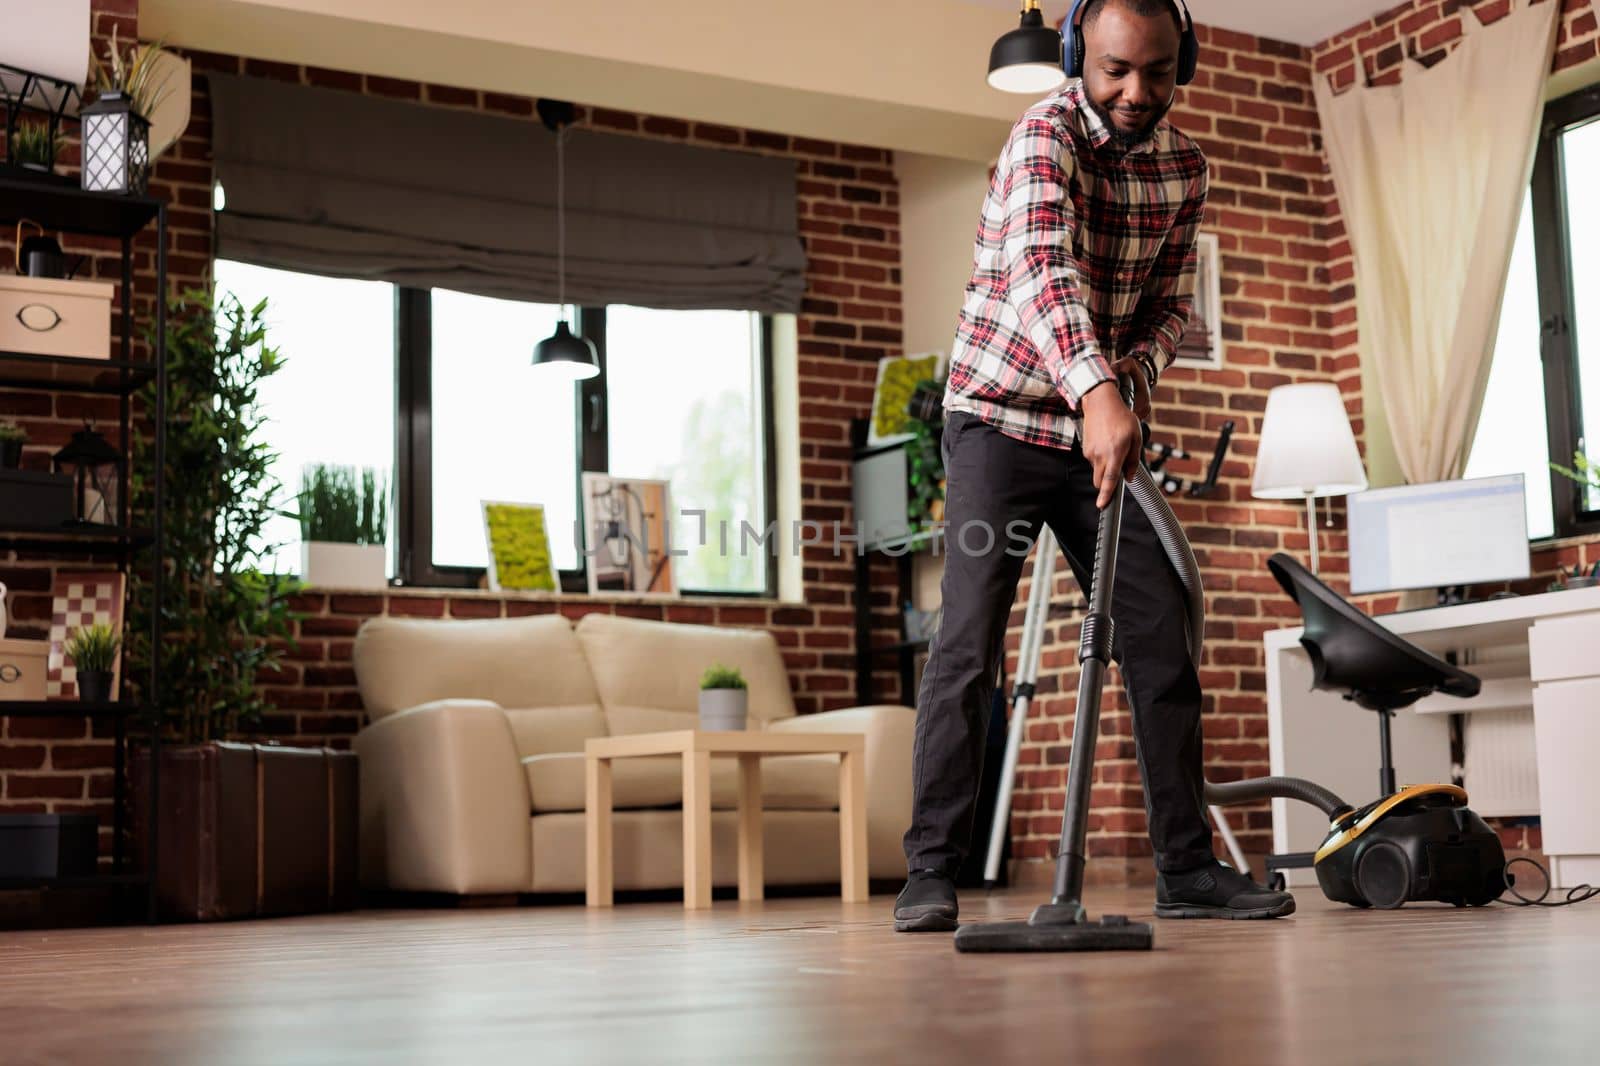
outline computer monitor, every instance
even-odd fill
[[[1531,576],[1523,474],[1394,487],[1368,491],[1348,496],[1348,510],[1351,592],[1355,594],[1457,586],[1522,579]]]

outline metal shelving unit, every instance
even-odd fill
[[[90,192],[56,183],[0,179],[0,223],[30,220],[49,230],[71,235],[117,239],[121,251],[120,346],[113,359],[82,359],[0,351],[0,388],[114,396],[119,399],[120,521],[116,527],[74,525],[57,529],[0,529],[0,550],[47,555],[67,560],[111,556],[125,574],[142,561],[148,566],[154,605],[149,636],[152,652],[161,647],[162,566],[166,400],[166,204],[153,197]],[[126,815],[130,806],[126,768],[130,721],[149,718],[159,690],[159,655],[152,654],[144,704],[125,698],[108,704],[71,701],[0,701],[0,717],[107,717],[115,722],[112,872],[93,876],[2,880],[0,889],[143,888],[146,920],[155,919],[156,806],[159,789],[160,728],[148,729],[151,752],[143,871],[125,871]],[[155,381],[152,527],[135,529],[130,523],[133,395]],[[149,362],[133,360],[134,312],[133,241],[153,224],[156,232],[153,343]]]
[[[854,605],[856,636],[856,703],[866,705],[879,701],[873,682],[874,669],[879,660],[891,657],[898,668],[902,698],[908,704],[915,703],[916,656],[928,649],[930,641],[925,639],[907,639],[902,614],[898,641],[875,645],[871,642],[874,632],[871,603],[871,573],[873,562],[878,559],[893,559],[897,563],[896,612],[900,616],[900,605],[911,598],[914,554],[927,550],[942,549],[942,531],[937,529],[880,540],[857,552],[854,571]],[[865,455],[866,420],[856,420],[851,429],[854,458]]]

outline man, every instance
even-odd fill
[[[895,925],[901,931],[953,930],[958,911],[953,879],[969,852],[991,697],[1026,547],[1048,523],[1083,583],[1093,561],[1098,514],[1142,460],[1141,420],[1149,417],[1149,390],[1173,357],[1193,306],[1195,243],[1208,187],[1206,160],[1194,143],[1163,121],[1176,93],[1182,18],[1169,0],[1089,0],[1076,9],[1083,48],[1083,79],[1031,108],[1013,128],[986,197],[945,395],[946,528],[942,618],[919,691],[913,768],[914,819],[903,841],[911,877],[896,902]],[[1274,917],[1293,912],[1292,896],[1266,890],[1215,859],[1203,802],[1201,692],[1187,649],[1181,586],[1141,509],[1125,507],[1113,599],[1116,656],[1125,676],[1158,874],[1156,914],[1163,917]],[[1130,411],[1115,384],[1118,374],[1132,377],[1137,399]]]

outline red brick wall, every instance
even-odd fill
[[[799,221],[808,256],[807,289],[798,325],[803,519],[824,524],[849,521],[849,423],[868,412],[877,359],[902,350],[899,204],[891,154],[884,149],[580,107],[579,124],[637,135],[793,158],[799,171]],[[535,599],[470,592],[395,591],[379,595],[306,594],[299,598],[299,642],[266,690],[279,709],[262,724],[261,736],[281,741],[346,746],[363,719],[349,659],[354,635],[363,619],[380,615],[479,618],[559,611],[571,617],[598,610],[656,619],[768,628],[782,644],[799,710],[811,713],[854,703],[854,563],[848,554],[836,559],[827,547],[807,547],[803,558],[804,606],[733,600],[638,603],[582,597]],[[151,190],[171,204],[168,268],[174,290],[205,282],[210,276],[212,239],[209,101],[202,73],[219,70],[414,100],[420,104],[486,111],[536,121],[533,98],[196,53],[193,118],[181,141],[158,162]],[[104,730],[81,719],[45,720],[10,719],[0,735],[0,811],[95,809],[109,825],[110,749]],[[84,412],[113,420],[116,406],[65,395],[0,391],[0,416],[20,418],[33,436],[26,465],[44,467]],[[48,628],[53,561],[0,554],[0,579],[12,587],[12,636],[42,639]],[[95,0],[97,34],[108,35],[114,22],[123,42],[135,37],[137,0]],[[887,563],[874,568],[873,604],[886,638],[895,623],[894,568]],[[94,276],[116,276],[116,248],[73,240],[70,249],[94,252]],[[880,699],[899,700],[897,673],[888,668],[876,677]],[[140,245],[138,273],[147,287],[153,280],[153,249]]]

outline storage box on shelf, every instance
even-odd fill
[[[112,308],[113,286],[104,282],[49,283],[38,278],[6,278],[0,289],[12,303],[45,304],[51,315],[25,310],[21,319],[30,334],[56,334],[50,341],[0,331],[0,390],[105,395],[118,397],[119,484],[129,484],[134,394],[152,380],[158,381],[154,409],[140,414],[153,420],[157,457],[161,452],[166,414],[165,375],[166,216],[164,203],[151,197],[86,192],[70,186],[0,179],[0,224],[29,220],[62,235],[109,237],[121,242],[120,306]],[[106,717],[114,724],[112,871],[106,875],[93,864],[85,877],[82,861],[0,880],[0,888],[66,888],[115,885],[141,889],[144,916],[153,916],[154,841],[150,839],[141,872],[129,872],[126,861],[129,796],[127,768],[129,721],[154,703],[160,680],[153,668],[144,686],[149,699],[142,707],[127,697],[104,703],[45,699],[36,684],[0,687],[0,717]],[[109,559],[124,573],[135,566],[147,566],[157,604],[162,594],[161,531],[130,528],[128,493],[122,493],[113,526],[19,520],[15,508],[0,508],[0,555],[21,552],[45,556],[70,568],[75,560],[93,557],[102,567]],[[133,311],[134,271],[133,240],[153,224],[155,235],[153,350],[146,361],[134,361],[133,339],[139,331]],[[9,662],[32,675],[40,642],[8,639],[0,649],[0,663]],[[82,834],[84,824],[64,815],[49,824],[12,827],[65,842],[67,828]],[[165,489],[159,461],[150,476],[155,514],[160,514]],[[0,486],[0,491],[48,493],[49,485],[37,483]],[[58,317],[73,328],[67,333],[32,328]],[[160,611],[152,611],[151,646],[161,646]],[[153,812],[160,782],[153,778],[143,800]],[[158,752],[161,738],[152,731],[148,743]]]
[[[0,276],[0,350],[29,354],[103,360],[110,358],[111,308],[114,286],[104,282],[20,276]]]

